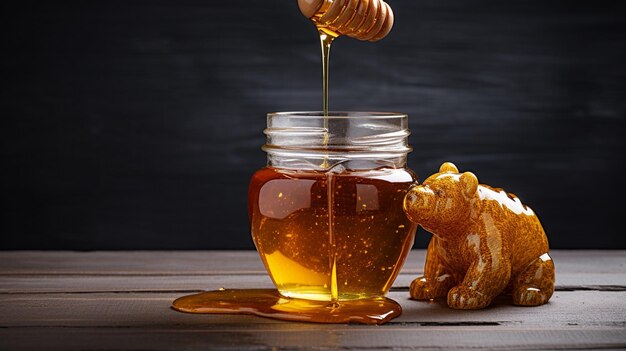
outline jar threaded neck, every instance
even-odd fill
[[[362,167],[366,163],[375,163],[385,166],[403,167],[406,162],[406,156],[412,150],[408,143],[408,118],[406,114],[371,112],[331,112],[327,117],[321,112],[280,112],[267,114],[266,142],[262,149],[268,153],[268,165],[292,168],[310,164],[322,169],[332,167],[339,163]]]

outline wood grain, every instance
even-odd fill
[[[221,251],[104,251],[86,252],[64,251],[0,251],[0,275],[27,274],[53,274],[76,275],[84,274],[95,275],[108,274],[112,275],[135,274],[183,275],[204,274],[211,274],[215,275],[236,273],[247,274],[265,274],[265,269],[256,251]],[[626,269],[626,250],[551,250],[550,252],[559,273],[594,274],[603,274],[624,273]],[[422,273],[425,257],[425,250],[411,250],[403,268],[402,273]]]
[[[272,284],[256,252],[247,251],[193,252],[162,252],[93,252],[89,253],[73,252],[0,252],[0,293],[27,293],[72,292],[76,293],[99,292],[151,291],[156,292],[190,292],[223,288],[243,288],[254,286],[260,288],[271,288]],[[550,253],[555,259],[557,273],[556,290],[601,290],[626,291],[626,251],[571,251],[555,250]],[[424,250],[412,250],[392,289],[397,290],[406,290],[412,280],[422,273],[425,255]],[[589,264],[589,257],[593,257],[593,263]]]
[[[236,273],[216,275],[212,274],[196,275],[149,274],[143,275],[136,274],[110,275],[56,275],[52,277],[48,275],[14,275],[6,276],[0,275],[0,294],[33,293],[58,293],[62,292],[81,293],[104,292],[185,292],[189,293],[222,288],[248,288],[252,285],[256,288],[270,288],[274,287],[268,275],[265,272],[253,275]],[[595,275],[591,274],[561,273],[557,278],[556,291],[626,291],[626,276],[622,273],[600,274]],[[392,287],[392,291],[408,291],[409,283],[422,273],[405,273],[400,274]]]
[[[324,350],[344,349],[349,350],[438,350],[446,347],[456,350],[550,350],[558,349],[573,350],[618,350],[626,348],[622,330],[601,330],[572,328],[565,330],[521,330],[497,328],[471,327],[455,328],[454,332],[448,327],[392,328],[383,327],[375,333],[368,330],[353,326],[336,330],[329,328],[318,329],[262,330],[258,333],[225,329],[209,330],[202,328],[177,330],[173,329],[130,329],[30,328],[12,330],[4,329],[0,330],[0,347],[15,350],[40,350],[43,342],[48,350],[84,350],[86,345],[96,344],[98,350],[172,350],[180,349],[195,350],[215,349],[220,350],[248,349],[253,350],[304,350],[312,348]],[[494,341],[485,346],[485,339]]]
[[[532,308],[516,307],[504,296],[488,309],[475,311],[457,311],[447,308],[444,301],[428,303],[408,300],[408,283],[423,262],[424,250],[411,252],[408,271],[403,271],[389,295],[403,306],[403,315],[384,326],[328,325],[284,322],[250,316],[182,314],[169,308],[173,299],[185,294],[221,286],[243,288],[271,287],[271,282],[259,265],[257,253],[252,251],[166,252],[0,252],[0,350],[82,350],[86,349],[113,350],[227,349],[248,350],[292,349],[397,350],[433,350],[437,349],[482,350],[510,349],[515,350],[567,349],[590,350],[626,348],[626,251],[554,251],[553,256],[557,265],[557,290],[549,304]],[[204,265],[201,271],[197,266],[200,262]]]
[[[204,323],[204,327],[211,329],[228,327],[234,330],[266,329],[266,324],[281,324],[287,329],[292,328],[289,323],[251,316],[185,314],[169,309],[174,299],[181,296],[181,292],[128,292],[124,293],[94,293],[86,294],[64,293],[32,294],[0,294],[0,312],[2,316],[0,327],[6,328],[21,327],[121,328],[140,327],[200,327]],[[481,325],[490,326],[497,325],[527,329],[559,329],[573,326],[595,328],[626,328],[626,292],[606,292],[590,291],[558,292],[548,305],[535,308],[514,307],[508,298],[499,298],[492,308],[471,312],[457,312],[448,308],[443,300],[433,303],[409,300],[408,292],[390,292],[389,297],[400,303],[404,312],[388,326],[400,325],[418,327],[424,325],[458,326]],[[340,330],[348,326],[321,326],[316,327]],[[310,328],[294,322],[293,328]]]

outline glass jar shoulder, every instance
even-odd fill
[[[391,183],[412,184],[418,181],[416,174],[410,168],[393,168],[383,167],[381,168],[362,170],[349,170],[346,172],[339,173],[338,176],[352,177],[367,180],[376,180]]]
[[[317,171],[313,170],[297,170],[284,168],[280,168],[268,166],[260,169],[255,172],[251,179],[251,183],[258,184],[262,184],[272,180],[281,179],[291,179],[295,180],[300,179],[307,179],[314,180],[324,178],[324,172]]]
[[[284,168],[268,167],[264,167],[255,172],[251,180],[251,184],[260,185],[269,181],[277,179],[287,179],[296,180],[300,179],[311,180],[319,180],[327,178],[330,172],[333,176],[340,177],[347,177],[379,180],[394,183],[416,183],[418,179],[415,173],[410,168],[392,168],[384,167],[373,169],[344,169],[338,172],[333,172],[318,170],[299,170]]]

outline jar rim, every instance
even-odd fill
[[[328,115],[324,115],[323,111],[287,111],[285,112],[272,112],[267,114],[268,118],[282,117],[297,118],[307,118],[309,119],[316,118],[333,120],[340,119],[351,119],[355,118],[366,119],[384,119],[407,118],[409,114],[396,112],[360,111],[329,111]]]

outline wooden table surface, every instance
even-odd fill
[[[0,252],[0,349],[13,350],[85,350],[101,350],[238,349],[257,350],[297,349],[365,349],[369,350],[500,349],[518,350],[559,349],[593,350],[626,348],[626,251],[555,251],[551,252],[557,268],[557,288],[549,304],[532,308],[512,306],[504,297],[488,309],[479,311],[456,311],[448,309],[443,302],[417,302],[408,299],[408,283],[423,270],[424,251],[412,251],[389,295],[403,306],[402,316],[382,326],[346,325],[326,325],[277,321],[251,316],[182,314],[169,308],[172,300],[181,295],[220,288],[271,288],[272,284],[255,251],[236,251],[46,252]]]

